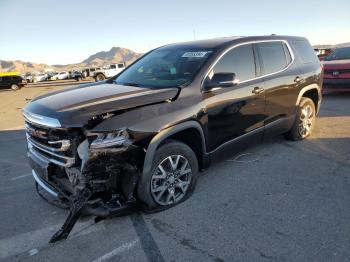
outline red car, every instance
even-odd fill
[[[343,47],[335,49],[332,53],[325,58],[323,62],[324,71],[323,92],[342,91],[350,91],[350,46],[348,47]]]

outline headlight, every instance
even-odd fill
[[[128,140],[129,136],[126,130],[118,130],[114,132],[98,133],[88,133],[88,140],[91,141],[90,144],[90,148],[93,149],[97,149],[122,146],[127,140]]]

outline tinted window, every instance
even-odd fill
[[[124,68],[124,64],[118,64],[118,68]]]
[[[350,59],[350,47],[344,47],[342,48],[338,48],[334,50],[331,54],[327,56],[324,60],[328,61],[335,60],[343,60]]]
[[[301,41],[301,40],[299,41],[293,41],[292,43],[295,48],[301,59],[304,63],[308,63],[319,62],[319,61],[313,49],[310,44],[306,41]]]
[[[110,69],[116,69],[116,65],[110,65]]]
[[[214,73],[235,73],[238,80],[243,81],[255,78],[255,68],[254,55],[252,45],[244,45],[233,49],[225,54],[218,62],[213,69]]]
[[[269,74],[280,71],[281,70],[287,66],[286,56],[282,42],[267,42],[265,43],[260,43],[257,45],[260,53],[263,65],[264,70],[264,74]]]
[[[169,87],[186,86],[191,82],[203,65],[209,58],[213,51],[212,49],[194,48],[189,46],[178,48],[159,48],[149,53],[128,67],[114,79],[115,84],[130,85],[144,87],[165,88]]]

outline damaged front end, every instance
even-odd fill
[[[136,145],[126,129],[108,132],[95,132],[76,130],[68,130],[38,127],[28,122],[26,122],[28,146],[28,153],[33,171],[33,175],[37,183],[37,189],[39,194],[47,199],[43,193],[43,189],[53,197],[56,205],[69,208],[69,213],[61,229],[52,236],[50,243],[66,239],[81,214],[87,214],[96,216],[95,221],[111,216],[117,216],[127,214],[135,207],[136,203],[134,192],[139,176],[144,155],[142,147]]]

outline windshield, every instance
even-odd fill
[[[152,87],[158,88],[177,87],[187,85],[192,81],[194,77],[213,51],[212,49],[191,49],[160,49],[153,51],[123,71],[114,81],[115,83],[125,85]]]
[[[340,48],[336,49],[329,55],[323,60],[327,61],[336,60],[341,60],[350,59],[350,47],[343,47],[345,48]]]

